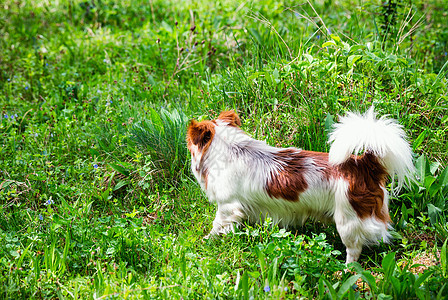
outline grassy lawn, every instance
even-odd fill
[[[255,1],[65,0],[61,1],[2,0],[0,8],[0,298],[73,299],[200,299],[204,298],[271,299],[448,299],[447,213],[448,209],[448,7],[444,0],[381,1],[377,0]],[[393,243],[365,248],[359,262],[345,270],[345,250],[333,224],[310,223],[290,232],[269,223],[243,226],[237,232],[214,240],[202,240],[211,228],[216,207],[210,204],[191,174],[185,136],[188,119],[216,118],[222,110],[235,109],[240,115],[244,131],[275,146],[293,146],[316,151],[328,151],[327,136],[333,122],[347,111],[364,111],[374,104],[379,115],[390,115],[404,126],[414,149],[418,180],[391,198],[390,210],[395,230]]]

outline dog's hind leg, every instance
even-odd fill
[[[389,224],[379,221],[374,216],[363,219],[358,218],[350,220],[346,219],[344,221],[338,220],[336,224],[337,229],[346,248],[347,252],[347,258],[346,262],[347,264],[358,259],[362,249],[363,245],[378,244],[379,241],[388,242],[390,238],[388,231]]]
[[[363,244],[365,243],[361,228],[360,227],[360,222],[353,221],[355,222],[349,222],[345,223],[341,222],[337,222],[336,225],[337,229],[342,241],[346,247],[346,253],[347,255],[346,260],[346,264],[353,262],[358,260],[360,255],[362,251]]]
[[[334,218],[338,232],[342,241],[346,247],[347,255],[346,263],[357,261],[364,245],[376,244],[381,240],[388,243],[390,236],[388,229],[390,226],[388,222],[380,219],[375,216],[373,211],[370,216],[362,218],[358,216],[355,210],[350,203],[347,193],[348,184],[345,180],[341,179],[337,183],[337,187],[335,195],[335,207]],[[383,188],[384,193],[383,200],[383,205],[381,209],[385,215],[388,215],[388,198],[387,191]]]
[[[346,260],[346,264],[357,261],[362,251],[362,247],[366,243],[366,239],[362,221],[358,216],[356,212],[350,204],[347,194],[348,183],[344,179],[339,179],[336,184],[337,184],[335,195],[335,207],[334,218],[337,230],[340,236],[342,241],[346,247],[347,256]]]

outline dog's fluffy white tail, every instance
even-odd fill
[[[398,182],[395,192],[399,191],[407,179],[413,178],[414,168],[412,160],[412,152],[410,146],[406,140],[406,135],[402,127],[395,120],[384,118],[376,119],[373,106],[363,115],[350,113],[340,119],[340,122],[334,125],[334,129],[329,138],[331,145],[329,153],[329,163],[335,165],[342,164],[354,154],[356,155],[368,151],[375,155],[391,177],[392,187],[394,182],[394,176],[397,176]]]

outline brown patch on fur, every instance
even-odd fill
[[[329,158],[329,154],[324,152],[320,152],[301,150],[301,154],[305,157],[311,158],[313,160],[313,164],[317,169],[317,171],[322,172],[327,180],[331,177],[334,177],[337,172],[338,171],[333,168],[335,167],[330,166],[328,162]]]
[[[301,150],[293,148],[289,148],[275,153],[276,159],[284,163],[283,168],[278,175],[271,174],[271,181],[267,186],[267,191],[270,196],[281,198],[291,201],[295,201],[299,200],[299,194],[305,190],[308,186],[304,177],[304,173],[309,167],[311,172],[319,172],[323,174],[323,179],[328,180],[332,177],[336,177],[337,171],[328,163],[329,153]]]
[[[241,122],[239,116],[234,112],[236,111],[230,110],[232,111],[227,111],[221,112],[221,114],[217,118],[228,123],[228,125],[235,127],[237,127],[241,126]]]
[[[321,172],[324,179],[336,178],[341,176],[349,182],[348,195],[349,201],[353,208],[361,219],[374,216],[380,221],[385,223],[390,222],[390,217],[387,210],[383,209],[384,199],[384,193],[382,189],[385,185],[388,174],[384,168],[373,154],[368,152],[359,156],[353,156],[343,164],[336,166],[329,165],[328,160],[328,153],[300,150],[289,148],[278,152],[274,154],[276,160],[282,163],[282,167],[279,169],[277,174],[272,173],[270,180],[266,186],[266,190],[269,196],[277,198],[281,198],[290,201],[299,201],[299,196],[308,186],[303,173],[307,171],[316,172]]]
[[[373,215],[380,221],[386,223],[390,221],[390,217],[387,211],[383,210],[384,193],[381,187],[384,187],[388,174],[383,166],[379,163],[378,159],[371,153],[367,152],[359,156],[353,156],[345,162],[337,166],[339,173],[349,182],[348,195],[349,201],[357,214],[361,219],[369,217]]]
[[[200,152],[205,152],[211,143],[215,133],[214,123],[211,121],[206,121],[198,122],[194,120],[191,120],[187,131],[187,146],[191,153],[191,145],[197,145]]]
[[[192,119],[188,127],[186,141],[187,139],[187,147],[192,155],[194,157],[194,153],[192,147],[194,145],[198,146],[198,150],[202,153],[201,159],[198,166],[197,165],[198,171],[201,175],[206,187],[207,185],[208,170],[204,166],[204,158],[207,151],[212,141],[215,134],[215,125],[214,121],[206,121],[198,122]]]
[[[304,160],[306,156],[299,149],[289,148],[288,149],[282,150],[274,154],[276,161],[281,163],[277,173],[271,171],[271,175],[270,179],[266,185],[266,191],[270,197],[281,198],[290,201],[299,201],[299,194],[305,190],[308,186],[303,174],[307,170]]]

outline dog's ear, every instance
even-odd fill
[[[210,143],[214,136],[215,132],[215,124],[211,121],[206,121],[198,122],[194,120],[191,120],[187,132],[187,142],[189,147],[192,145],[196,145],[200,151],[201,151]]]
[[[218,119],[226,122],[231,126],[237,127],[241,126],[241,122],[239,117],[234,110],[229,110],[231,111],[225,111],[221,113],[218,117]]]

